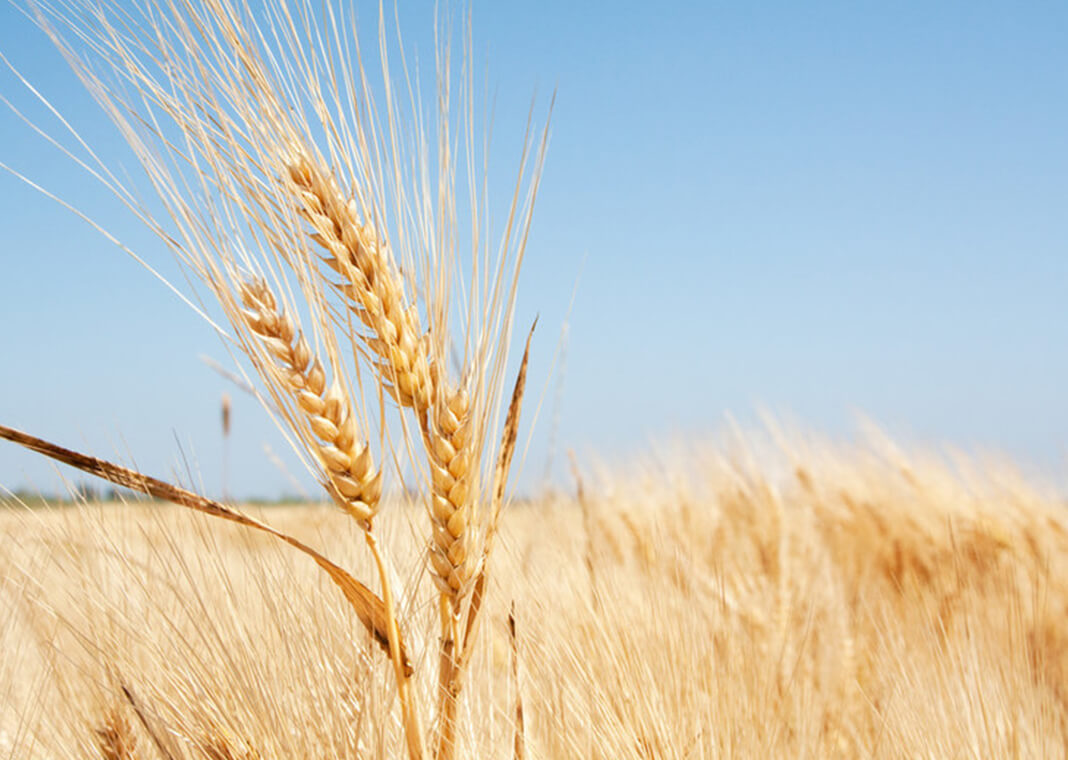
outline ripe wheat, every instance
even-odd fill
[[[432,172],[424,145],[450,141],[449,56],[439,59],[438,137],[427,138],[415,87],[407,110],[393,99],[386,53],[382,51],[387,129],[376,122],[375,94],[347,22],[327,10],[321,19],[306,0],[270,0],[263,18],[243,0],[198,0],[177,4],[150,1],[141,16],[114,4],[76,0],[61,10],[42,1],[35,15],[132,147],[168,216],[162,220],[104,165],[93,174],[145,221],[190,273],[214,295],[233,340],[259,376],[264,404],[338,506],[356,520],[373,561],[377,592],[301,541],[225,505],[149,477],[0,426],[1,436],[117,483],[268,533],[312,557],[336,584],[392,662],[407,752],[412,759],[424,758],[431,740],[438,760],[452,759],[458,746],[457,709],[485,591],[485,572],[514,446],[528,357],[525,353],[499,442],[491,435],[507,396],[504,379],[518,274],[547,136],[524,149],[523,166],[536,146],[525,197],[518,182],[494,262],[487,241],[475,242],[469,282],[452,246],[458,160],[446,150]],[[411,601],[419,592],[419,578],[403,589],[390,549],[379,542],[378,522],[388,473],[374,462],[393,463],[399,477],[403,452],[413,455],[408,470],[423,481],[399,485],[424,492],[430,523],[424,567],[439,599],[440,642],[432,735],[425,731],[411,643]],[[391,429],[386,405],[391,397],[402,411],[400,430]],[[452,351],[463,359],[454,377],[445,364]],[[471,209],[473,228],[482,227],[478,208]],[[483,187],[482,177],[470,176],[471,187]],[[404,274],[399,260],[420,270]],[[431,189],[422,177],[439,177]],[[467,155],[466,166],[483,164]],[[462,321],[454,334],[449,319]]]
[[[324,369],[318,358],[313,357],[307,341],[285,310],[281,308],[265,282],[258,280],[240,284],[240,299],[245,308],[241,314],[249,328],[261,338],[264,346],[277,362],[270,371],[278,383],[289,388],[306,416],[307,428],[315,440],[313,446],[327,477],[325,485],[338,505],[361,522],[369,521],[376,512],[382,489],[382,473],[374,471],[369,444],[360,441],[360,432],[346,392],[336,380],[327,388]]]

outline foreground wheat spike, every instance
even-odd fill
[[[289,163],[289,177],[300,198],[299,211],[315,229],[312,237],[325,251],[324,262],[344,279],[339,288],[346,297],[353,312],[373,333],[366,343],[378,356],[377,368],[397,402],[420,413],[428,408],[432,390],[430,361],[425,340],[421,333],[418,314],[406,297],[404,283],[385,243],[379,241],[372,226],[361,222],[355,200],[344,195],[331,175],[304,155],[299,155]]]
[[[470,519],[468,499],[470,491],[472,456],[470,449],[473,431],[469,398],[465,391],[459,390],[433,406],[432,427],[428,432],[426,445],[431,461],[433,535],[430,557],[434,572],[434,579],[441,593],[453,600],[461,599],[469,589],[474,570],[474,552],[471,547],[469,525]]]
[[[370,520],[376,512],[381,492],[381,471],[375,473],[369,446],[356,440],[359,433],[346,393],[336,382],[328,388],[323,368],[318,359],[313,357],[307,340],[261,278],[242,283],[239,288],[244,322],[260,339],[275,362],[271,367],[273,376],[293,393],[313,436],[315,452],[327,476],[327,486],[335,501],[346,511],[361,522]]]

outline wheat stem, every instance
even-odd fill
[[[406,663],[402,641],[396,617],[394,600],[387,567],[373,532],[369,525],[364,535],[367,544],[372,553],[381,579],[383,604],[385,609],[390,653],[395,673],[409,755],[411,760],[423,760],[426,754],[423,740],[424,734],[411,683],[411,672]]]

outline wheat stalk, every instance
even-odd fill
[[[333,177],[304,155],[298,155],[289,165],[289,178],[299,198],[298,211],[313,227],[312,239],[325,251],[323,259],[330,269],[342,277],[342,283],[332,283],[345,297],[349,308],[371,332],[364,342],[379,359],[374,363],[380,379],[399,405],[414,411],[427,452],[430,475],[429,511],[432,527],[429,554],[432,577],[439,590],[441,649],[439,661],[440,728],[438,758],[451,757],[455,728],[455,703],[459,688],[456,658],[460,640],[462,603],[470,591],[477,567],[477,554],[472,545],[471,484],[473,473],[475,438],[471,399],[466,389],[448,390],[444,376],[430,356],[430,335],[421,335],[418,314],[406,297],[404,284],[386,245],[379,240],[371,226],[360,222],[356,200],[343,195]]]

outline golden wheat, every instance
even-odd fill
[[[292,318],[280,306],[264,281],[258,280],[240,284],[240,299],[244,307],[242,314],[246,325],[258,336],[269,353],[276,361],[271,370],[277,381],[291,390],[305,416],[308,430],[317,440],[313,448],[327,476],[327,489],[343,509],[362,522],[368,521],[375,515],[382,489],[382,473],[374,471],[369,444],[361,441],[356,419],[345,391],[336,381],[327,386],[325,372]]]
[[[422,414],[428,409],[432,392],[430,360],[416,310],[406,295],[404,283],[385,244],[379,241],[371,224],[361,224],[355,200],[344,196],[331,176],[305,156],[299,155],[289,162],[289,177],[300,200],[299,211],[316,230],[311,236],[327,253],[323,260],[344,279],[337,287],[347,298],[353,312],[372,332],[365,342],[380,358],[376,366],[388,389],[399,403]]]
[[[917,455],[906,470],[871,449],[847,450],[808,448],[753,458],[692,446],[684,454],[666,450],[611,477],[584,476],[587,517],[575,497],[540,498],[501,515],[502,552],[493,554],[496,583],[508,592],[485,598],[481,646],[468,671],[466,708],[457,711],[457,757],[514,757],[521,708],[526,757],[567,758],[592,755],[621,760],[750,757],[906,758],[963,756],[1064,758],[1068,731],[1068,645],[1061,621],[1068,598],[1068,525],[1062,497],[985,468],[965,475]],[[34,740],[52,757],[100,758],[98,729],[116,699],[106,674],[117,671],[138,691],[138,705],[164,743],[170,739],[190,758],[208,760],[206,742],[221,735],[233,751],[251,747],[263,757],[395,757],[406,752],[402,724],[390,717],[396,698],[392,679],[375,666],[374,650],[354,646],[337,608],[315,593],[314,568],[225,527],[214,531],[158,504],[0,513],[4,577],[11,579],[0,603],[20,625],[0,625],[0,646],[20,663],[28,689],[0,707],[0,732],[21,716],[29,724],[7,753],[17,760],[32,757]],[[329,509],[304,506],[263,510],[286,533],[320,538],[325,552],[349,556],[358,530],[336,530]],[[384,535],[402,566],[413,566],[424,551],[424,535],[383,520]],[[431,641],[438,629],[435,587],[425,587],[408,624]],[[426,645],[416,651],[414,687],[424,705],[437,697]],[[143,760],[160,756],[118,695]],[[416,523],[424,506],[414,503],[393,508]],[[518,616],[514,643],[507,623],[513,597]],[[599,594],[594,607],[587,561],[593,562]],[[353,558],[355,572],[373,572],[369,558]],[[514,699],[516,653],[523,700]],[[69,699],[82,691],[96,696],[86,702]]]

